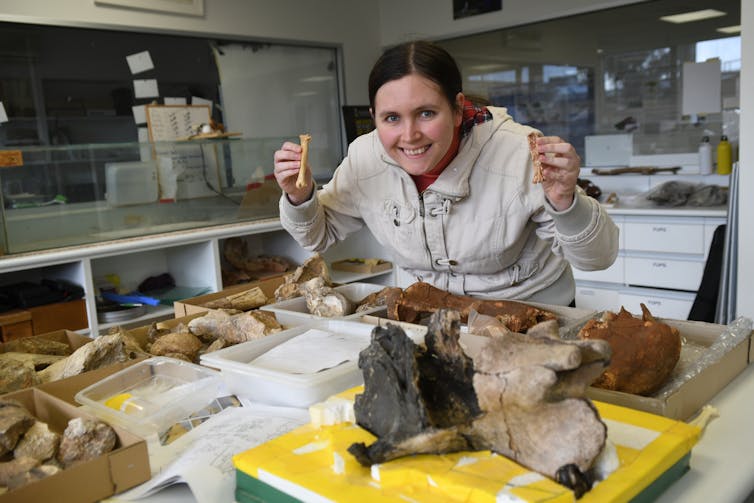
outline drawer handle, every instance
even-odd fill
[[[653,267],[660,268],[665,268],[667,267],[667,263],[661,262],[653,262],[652,265]]]
[[[593,296],[595,295],[595,292],[590,290],[582,290],[578,292],[582,295]]]
[[[661,306],[662,304],[662,302],[661,301],[657,301],[647,300],[646,304],[647,304],[655,306]]]
[[[652,227],[652,232],[667,232],[667,227]]]

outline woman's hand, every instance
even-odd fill
[[[292,142],[286,142],[274,154],[274,174],[277,182],[292,204],[298,205],[308,200],[312,193],[313,187],[313,181],[311,173],[311,169],[307,169],[306,183],[304,187],[300,189],[296,187],[296,181],[300,167],[301,155],[302,149],[300,145]]]
[[[556,210],[561,211],[568,209],[572,204],[579,174],[581,165],[581,160],[572,145],[555,136],[537,137],[537,147],[540,154],[539,158],[542,164],[544,179],[542,186],[549,202]]]

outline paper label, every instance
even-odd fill
[[[21,150],[0,150],[0,167],[14,167],[23,166],[23,158]]]

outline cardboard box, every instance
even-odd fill
[[[69,344],[72,352],[93,340],[89,337],[70,330],[57,330],[55,331],[33,336],[34,337],[38,337],[52,341]],[[0,353],[6,352],[7,344],[3,342],[0,346]]]
[[[284,275],[277,275],[269,278],[233,286],[214,293],[207,294],[180,301],[174,302],[174,309],[175,317],[179,318],[197,313],[203,313],[209,310],[208,308],[201,306],[205,303],[231,295],[240,293],[258,286],[267,297],[274,300],[274,292],[284,281]]]
[[[372,274],[388,271],[392,269],[392,263],[381,259],[376,259],[352,258],[332,262],[331,267],[334,270],[345,271],[350,272]]]
[[[597,400],[644,411],[675,419],[686,420],[691,417],[741,372],[745,369],[750,360],[750,347],[751,337],[748,337],[732,348],[718,360],[681,385],[679,389],[665,399],[642,396],[590,387],[587,393],[590,398]],[[711,346],[726,327],[722,325],[700,322],[664,319],[662,321],[678,329],[683,338],[707,347]]]
[[[0,503],[35,503],[45,501],[55,501],[59,503],[71,503],[94,502],[131,488],[149,479],[151,475],[146,442],[142,439],[121,428],[114,427],[118,440],[115,449],[109,453],[92,460],[80,463],[65,469],[61,473],[54,475],[0,495]],[[38,389],[32,388],[8,394],[4,397],[18,400],[36,417],[49,425],[50,429],[62,434],[71,418],[78,417],[95,417],[76,407]]]

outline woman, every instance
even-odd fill
[[[281,224],[306,249],[320,252],[366,225],[398,265],[416,278],[453,293],[493,299],[510,298],[565,305],[573,303],[575,286],[569,263],[583,270],[598,270],[612,265],[618,250],[618,229],[598,203],[576,186],[581,161],[572,146],[556,137],[541,137],[536,141],[544,177],[542,184],[532,184],[534,169],[527,137],[535,129],[515,123],[504,108],[476,107],[463,96],[461,74],[452,56],[432,42],[409,42],[386,50],[372,69],[369,79],[369,101],[377,130],[356,139],[330,181],[315,194],[310,169],[304,188],[296,188],[302,148],[287,141],[275,154],[274,174],[284,194],[280,202]]]

